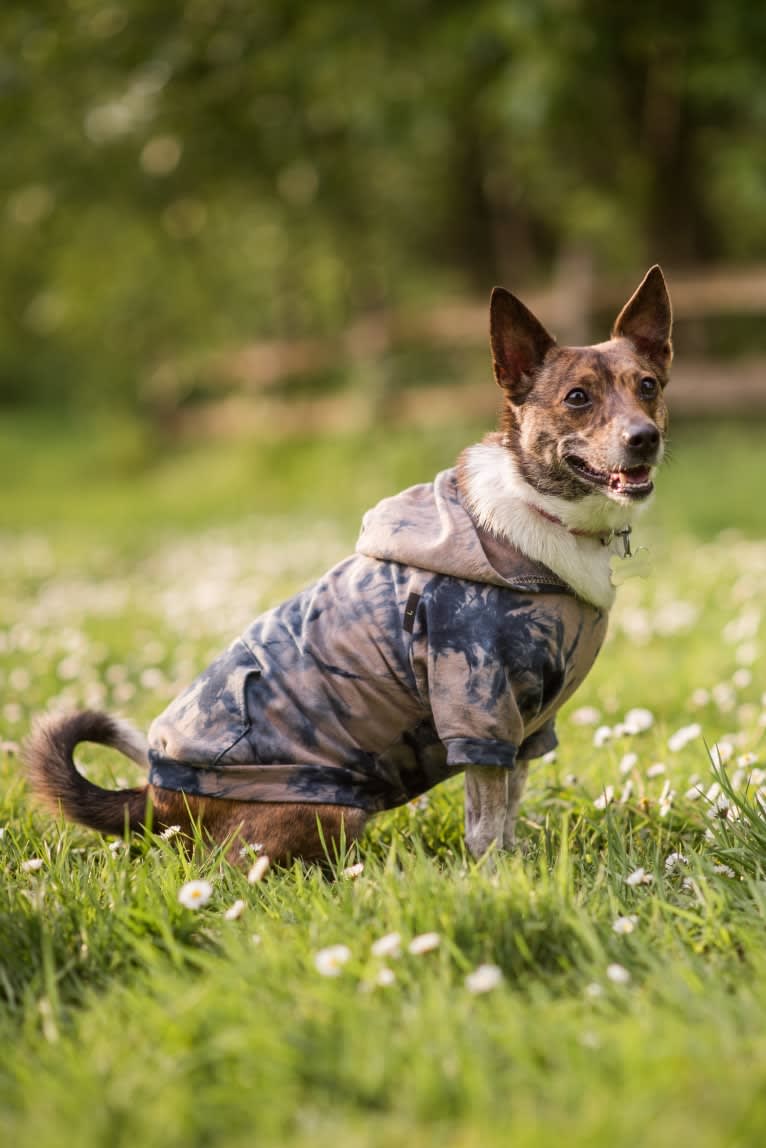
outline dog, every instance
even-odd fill
[[[464,450],[454,468],[380,503],[365,515],[357,550],[307,589],[260,617],[181,694],[152,725],[147,740],[121,720],[92,710],[40,720],[24,749],[31,789],[52,809],[105,834],[177,826],[188,836],[198,824],[213,843],[256,842],[273,861],[322,860],[330,847],[359,837],[370,814],[405,803],[457,772],[465,774],[465,839],[470,854],[479,859],[489,848],[511,849],[529,762],[555,747],[554,715],[584,679],[600,649],[614,595],[612,564],[624,548],[633,516],[650,498],[668,427],[664,394],[672,358],[670,299],[662,272],[654,265],[618,315],[609,340],[587,347],[561,347],[525,305],[504,288],[494,288],[490,305],[490,345],[502,402],[499,430]],[[98,787],[79,774],[72,753],[83,740],[111,746],[150,771],[147,786],[112,791]]]

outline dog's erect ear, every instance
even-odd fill
[[[647,273],[637,290],[625,305],[616,319],[612,334],[614,338],[623,337],[631,341],[639,353],[650,360],[665,379],[672,360],[672,308],[664,277],[659,266],[655,264]]]
[[[522,302],[504,288],[495,287],[492,293],[490,307],[490,339],[495,377],[498,384],[505,390],[512,402],[519,403],[524,401],[532,389],[535,372],[542,364],[548,351],[555,345],[555,340]]]

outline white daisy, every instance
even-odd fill
[[[669,781],[666,781],[661,792],[659,799],[659,811],[660,817],[665,817],[669,813],[676,795],[675,791],[671,787]]]
[[[701,735],[702,729],[699,723],[693,723],[687,726],[682,727],[673,734],[668,740],[668,748],[673,752],[677,752],[684,748],[687,744]]]
[[[625,882],[628,886],[633,887],[644,884],[652,884],[654,877],[642,867],[638,867],[625,878]]]
[[[242,857],[248,857],[262,853],[263,849],[263,843],[245,843],[240,849],[238,854]]]
[[[408,947],[408,951],[412,954],[417,955],[421,955],[437,949],[441,943],[441,939],[438,933],[434,932],[428,932],[423,934],[418,935],[412,939]]]
[[[635,753],[627,753],[622,758],[619,764],[619,772],[623,776],[630,772],[638,763],[638,755]]]
[[[688,865],[688,858],[683,854],[679,852],[672,852],[666,857],[664,865],[666,873],[670,874],[679,871],[684,866]]]
[[[629,983],[631,979],[631,974],[625,967],[618,963],[611,963],[606,970],[606,974],[609,980],[618,985],[625,985]]]
[[[624,731],[629,734],[637,734],[648,731],[654,724],[654,716],[648,709],[637,707],[628,711],[623,722]]]
[[[603,747],[613,736],[613,732],[612,728],[606,725],[600,725],[595,731],[593,737],[593,743],[594,747],[599,748]]]
[[[354,879],[360,876],[364,871],[364,862],[360,862],[347,867],[342,870],[342,876],[348,879]]]
[[[317,951],[314,957],[314,963],[317,970],[321,975],[329,977],[336,977],[340,975],[343,967],[351,957],[351,951],[346,945],[338,944]]]
[[[610,785],[607,785],[599,797],[594,800],[594,807],[599,810],[603,810],[614,801],[614,787]]]
[[[44,860],[40,858],[32,858],[23,862],[21,866],[22,871],[27,872],[37,872],[44,866]]]
[[[184,884],[178,892],[178,900],[184,907],[195,910],[205,905],[209,900],[212,894],[212,886],[207,880],[193,880]]]
[[[504,979],[502,971],[497,965],[488,963],[479,966],[465,978],[465,986],[471,994],[481,994],[491,991],[500,985]]]
[[[637,915],[628,915],[616,918],[612,926],[613,931],[619,935],[626,935],[632,933],[635,929],[638,919]]]
[[[237,920],[242,914],[246,907],[246,903],[243,899],[238,899],[224,912],[224,920]]]
[[[757,754],[753,752],[747,752],[737,757],[737,764],[742,768],[747,768],[756,764],[759,759]]]
[[[572,723],[578,725],[595,725],[599,722],[601,715],[599,710],[592,706],[583,706],[573,712],[571,716]]]
[[[720,741],[711,748],[710,753],[711,760],[713,764],[720,767],[726,763],[732,756],[734,751],[734,747],[730,742],[724,741]]]
[[[397,931],[383,936],[374,942],[371,947],[372,955],[380,957],[397,958],[401,952],[401,936]]]
[[[250,884],[255,884],[261,881],[268,869],[270,864],[270,858],[265,854],[261,854],[254,863],[247,874],[247,879]]]

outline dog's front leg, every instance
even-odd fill
[[[514,768],[479,766],[467,766],[465,772],[465,840],[472,857],[479,859],[493,844],[502,849],[512,849],[515,845],[515,828],[520,802],[527,776],[527,764],[519,762]]]

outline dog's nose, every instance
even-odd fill
[[[622,432],[622,439],[626,446],[644,455],[648,455],[659,447],[660,437],[658,428],[651,422],[630,423]]]

